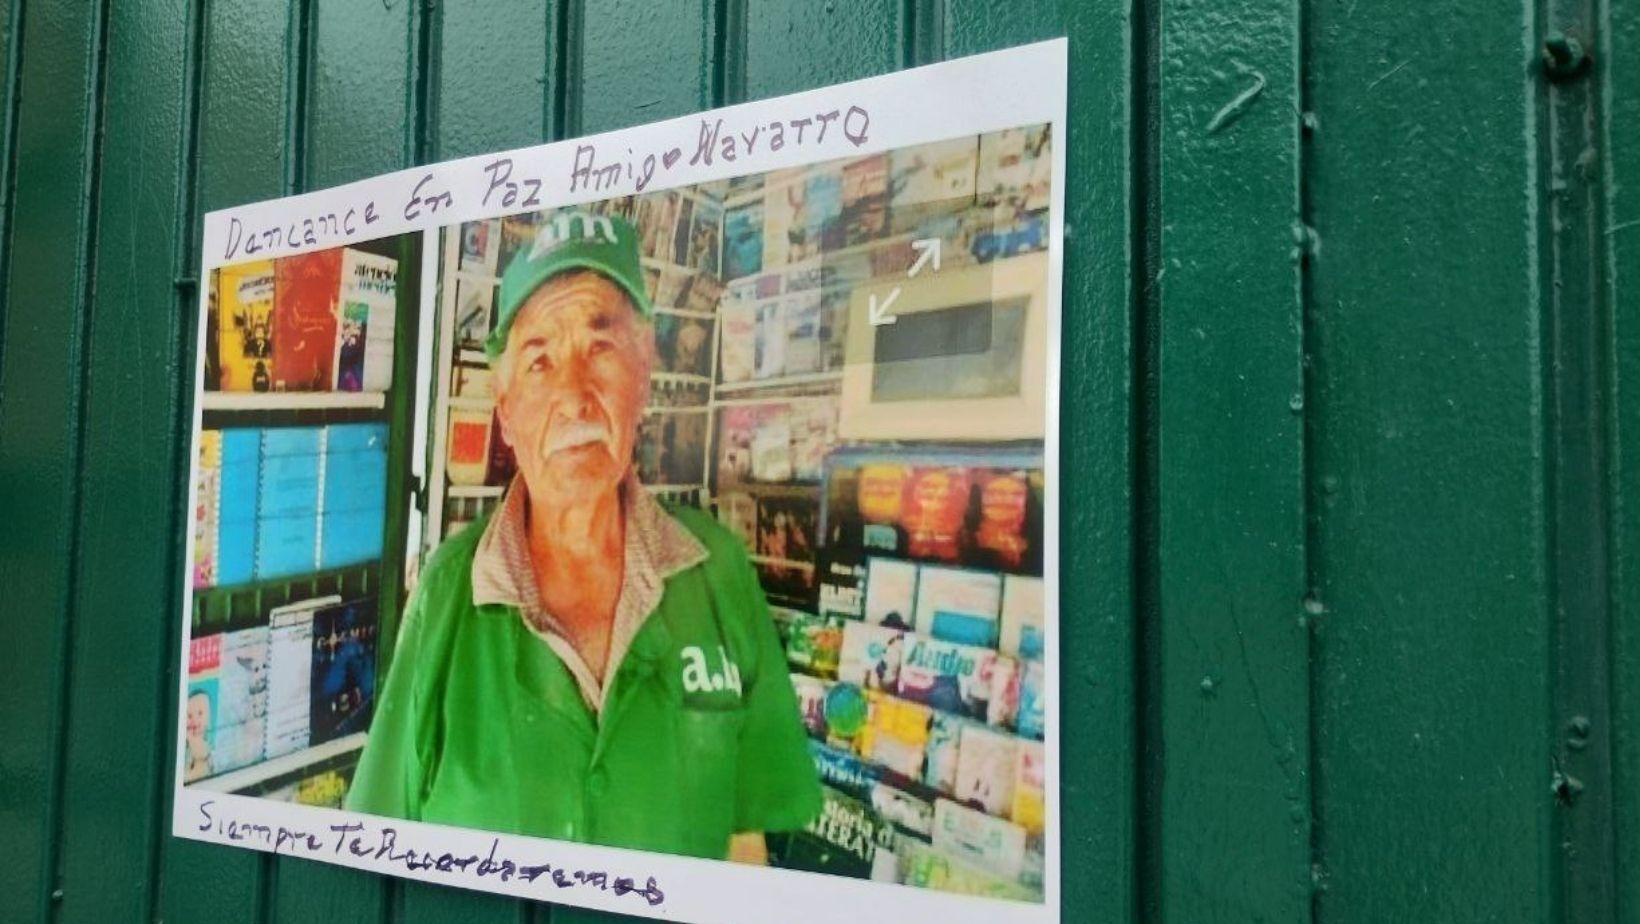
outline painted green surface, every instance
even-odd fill
[[[864,0],[857,2],[526,0],[156,0],[140,3],[10,0],[0,21],[6,120],[0,126],[0,524],[0,582],[0,920],[468,924],[610,919],[169,838],[180,553],[194,349],[198,222],[204,211],[433,160],[611,128],[1058,35],[1072,40],[1062,401],[1064,918],[1068,921],[1640,922],[1640,520],[1622,502],[1640,492],[1640,335],[1640,8],[1611,0],[1375,6],[1345,0]],[[1539,46],[1555,27],[1581,40],[1594,64],[1550,88]]]

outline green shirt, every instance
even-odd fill
[[[686,507],[669,511],[707,549],[706,559],[666,578],[660,602],[637,631],[621,662],[609,673],[602,715],[590,709],[570,669],[509,605],[473,603],[471,566],[484,524],[476,523],[443,544],[431,558],[404,615],[402,630],[346,806],[360,812],[478,829],[722,859],[733,833],[799,829],[817,813],[822,802],[785,661],[765,600],[741,542],[702,511]]]

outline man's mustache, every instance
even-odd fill
[[[561,422],[550,427],[542,451],[542,455],[547,456],[563,450],[570,449],[589,443],[598,443],[607,442],[609,438],[609,430],[604,423],[592,421],[575,420]]]

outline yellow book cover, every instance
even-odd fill
[[[269,391],[271,384],[274,289],[274,263],[265,259],[222,268],[218,275],[219,389],[225,392]]]

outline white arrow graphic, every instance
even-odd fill
[[[908,271],[908,277],[915,277],[931,260],[933,270],[937,272],[941,266],[941,238],[918,239],[911,242],[912,248],[917,251],[919,255]]]
[[[873,293],[869,296],[868,317],[869,323],[874,326],[881,326],[895,323],[898,317],[887,313],[901,292],[900,287],[896,287],[879,303],[877,294]]]

